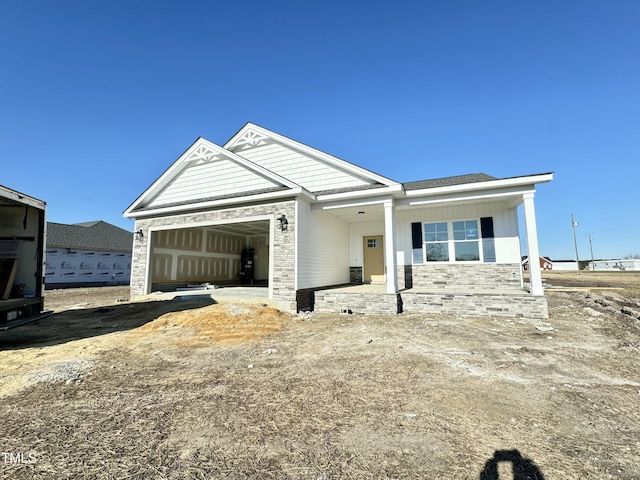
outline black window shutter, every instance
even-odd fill
[[[484,217],[480,219],[481,226],[481,230],[482,238],[494,238],[494,232],[493,217]]]
[[[422,249],[422,222],[411,223],[412,235],[412,249]]]

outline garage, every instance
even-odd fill
[[[254,286],[267,287],[270,283],[270,220],[259,220],[248,222],[238,222],[193,226],[182,228],[168,228],[150,229],[150,267],[149,271],[151,291],[173,291],[195,285],[207,284],[217,286]]]

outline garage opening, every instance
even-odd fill
[[[151,232],[151,244],[150,279],[151,291],[173,291],[198,285],[208,284],[216,287],[231,286],[254,286],[265,287],[269,286],[269,254],[270,220],[222,224],[155,231]]]

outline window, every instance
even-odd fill
[[[449,238],[448,231],[448,227],[447,223],[444,222],[440,223],[429,223],[424,225],[424,240],[426,251],[426,261],[449,261],[449,247],[448,242]]]
[[[367,240],[367,248],[379,248],[380,244],[380,239],[374,238],[370,238],[368,239]]]
[[[485,218],[447,222],[421,223],[412,223],[412,255],[414,264],[429,262],[476,262],[480,261],[489,262],[495,262],[495,249],[493,239],[493,220],[490,216]]]
[[[457,221],[452,223],[453,229],[453,235],[455,255],[455,261],[480,261],[480,256],[478,226],[477,220],[469,220],[467,221]]]

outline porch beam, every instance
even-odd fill
[[[534,192],[523,194],[524,215],[527,247],[529,262],[530,286],[532,295],[543,295],[544,291],[542,284],[542,278],[539,263],[539,251],[537,231],[534,203]]]
[[[385,231],[384,242],[386,266],[386,293],[394,294],[398,292],[397,266],[396,255],[396,234],[395,207],[394,200],[392,199],[384,203],[384,211]]]

